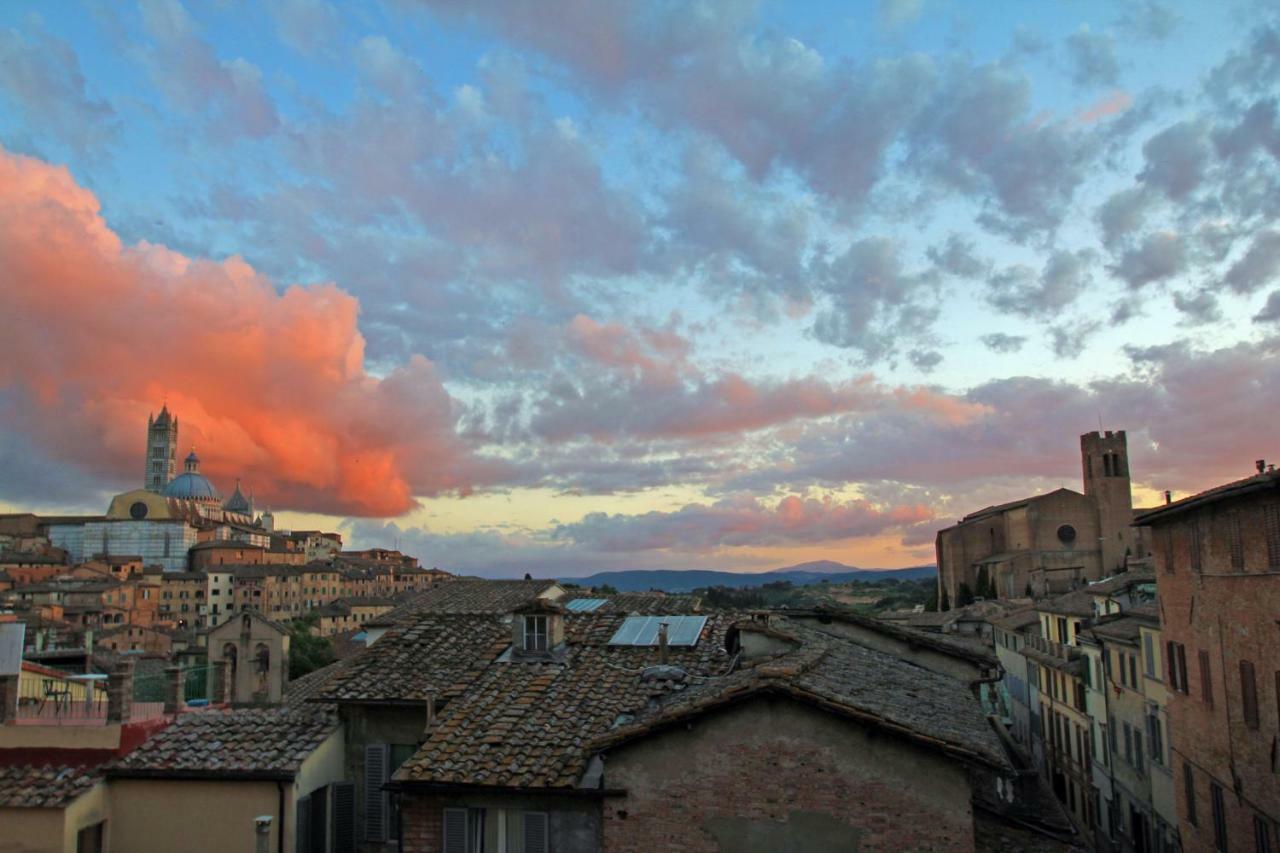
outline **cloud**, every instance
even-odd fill
[[[23,119],[28,128],[49,136],[80,156],[91,157],[98,155],[114,137],[117,129],[114,110],[109,104],[90,95],[76,53],[70,45],[35,26],[29,26],[24,34],[12,29],[0,29],[0,104],[7,100]]]
[[[1133,98],[1128,92],[1118,90],[1082,110],[1076,116],[1078,122],[1082,124],[1091,124],[1098,121],[1125,113],[1133,106]]]
[[[1094,32],[1085,24],[1069,36],[1066,40],[1066,49],[1072,68],[1072,77],[1076,85],[1090,87],[1115,85],[1119,76],[1119,61],[1117,56],[1114,36],[1109,33]]]
[[[1202,325],[1220,320],[1222,316],[1218,298],[1206,289],[1198,292],[1175,292],[1173,296],[1175,308],[1184,314],[1188,324],[1195,325]]]
[[[840,501],[828,498],[823,500],[789,495],[772,507],[753,497],[728,498],[710,505],[689,504],[674,512],[653,512],[637,515],[590,513],[578,522],[556,526],[553,537],[601,551],[624,551],[671,550],[697,552],[727,547],[766,546],[823,542],[875,535],[929,520],[933,516],[925,506],[877,507],[864,500]]]
[[[882,25],[890,29],[895,29],[909,25],[919,20],[924,10],[924,0],[879,0],[877,14]]]
[[[1140,0],[1140,2],[1128,4],[1118,23],[1121,30],[1135,37],[1149,39],[1155,41],[1163,41],[1173,34],[1181,23],[1181,18],[1178,13],[1166,5],[1155,0]]]
[[[1110,269],[1132,288],[1140,288],[1153,283],[1167,280],[1181,274],[1187,269],[1189,258],[1184,238],[1171,232],[1155,232],[1148,235],[1139,246],[1124,253],[1117,264]]]
[[[1096,259],[1091,249],[1074,252],[1060,250],[1050,254],[1039,277],[1026,265],[1017,265],[994,275],[989,282],[988,301],[1002,312],[1034,318],[1053,318],[1078,299],[1088,288],[1092,282],[1090,270]]]
[[[943,246],[932,246],[927,251],[928,258],[943,272],[964,279],[979,279],[990,271],[990,262],[978,257],[974,240],[952,232]]]
[[[1005,333],[990,333],[981,336],[980,340],[987,348],[994,352],[1004,354],[1019,352],[1028,340],[1025,336],[1013,335]]]
[[[1253,321],[1257,323],[1280,323],[1280,290],[1275,290],[1269,296],[1265,305],[1262,310],[1253,317]]]
[[[916,339],[925,334],[936,316],[937,275],[930,270],[911,272],[904,267],[901,247],[896,241],[882,237],[869,237],[855,241],[848,250],[833,260],[814,264],[820,287],[828,297],[828,307],[814,319],[813,334],[822,342],[859,351],[867,362],[873,362],[894,353],[903,341]]]
[[[146,417],[165,398],[181,420],[181,442],[198,445],[208,473],[220,484],[241,476],[263,503],[286,508],[364,515],[396,515],[413,507],[413,495],[465,490],[497,478],[504,467],[475,457],[453,431],[459,407],[445,390],[433,365],[419,355],[378,380],[363,370],[364,342],[356,327],[357,300],[330,284],[277,288],[238,257],[219,262],[187,257],[155,244],[124,245],[101,217],[98,198],[75,183],[67,170],[0,150],[0,312],[11,353],[0,366],[0,384],[7,388],[0,423],[46,453],[127,486],[137,476]]]
[[[1159,190],[1175,201],[1184,199],[1202,184],[1212,155],[1207,126],[1204,122],[1188,120],[1176,123],[1150,138],[1143,146],[1146,165],[1139,177],[1145,184]]]
[[[1236,293],[1251,294],[1269,284],[1280,271],[1280,231],[1271,230],[1258,232],[1246,253],[1230,267],[1225,277],[1226,282]]]
[[[1080,320],[1061,324],[1050,327],[1050,346],[1056,357],[1063,359],[1073,359],[1081,357],[1090,339],[1103,328],[1099,321],[1085,320]]]
[[[1150,192],[1143,187],[1134,187],[1113,193],[1097,210],[1097,220],[1101,228],[1104,245],[1113,249],[1122,245],[1130,235],[1141,229],[1152,201]]]
[[[268,7],[274,19],[281,40],[299,53],[309,56],[317,55],[326,51],[337,34],[339,23],[337,9],[325,0],[271,0]]]
[[[186,111],[207,117],[210,132],[216,136],[261,138],[274,132],[280,124],[275,105],[264,85],[260,69],[243,58],[220,60],[210,45],[198,36],[196,24],[178,0],[144,0],[139,7],[144,27],[152,39],[153,48],[148,58],[153,79],[175,105]]]

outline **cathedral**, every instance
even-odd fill
[[[50,539],[78,562],[100,555],[125,554],[141,557],[147,564],[158,564],[172,572],[186,569],[188,550],[200,540],[229,539],[267,546],[273,521],[270,512],[256,518],[252,496],[245,498],[238,481],[232,494],[226,500],[200,470],[200,460],[193,447],[184,459],[182,473],[177,472],[179,423],[164,405],[158,415],[148,417],[144,487],[114,496],[102,518],[71,519],[50,526]]]

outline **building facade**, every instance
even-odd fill
[[[1280,520],[1280,474],[1258,462],[1259,474],[1140,514],[1138,522],[1150,526],[1163,616],[1164,672],[1167,689],[1173,784],[1177,798],[1181,841],[1184,851],[1280,850]]]

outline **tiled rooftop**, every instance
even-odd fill
[[[444,709],[429,739],[395,775],[394,779],[497,786],[570,787],[576,783],[591,753],[591,739],[607,731],[619,716],[645,706],[651,696],[663,695],[685,681],[643,679],[644,670],[659,663],[657,647],[607,646],[608,640],[625,618],[625,614],[575,614],[567,617],[568,652],[562,661],[514,661],[489,665],[462,695]],[[723,614],[710,615],[697,647],[670,648],[668,663],[684,670],[689,680],[724,673],[730,665],[723,638],[731,618]]]
[[[374,644],[349,659],[344,669],[317,694],[318,698],[343,701],[422,701],[432,694],[438,699],[447,699],[461,692],[480,671],[510,645],[511,627],[502,614],[423,613],[407,624],[392,628]]]
[[[228,711],[207,711],[180,715],[170,727],[154,735],[130,754],[106,766],[108,776],[183,778],[292,778],[308,755],[334,731],[338,725],[336,713],[329,707],[311,705],[303,709],[240,709]]]
[[[763,692],[780,692],[820,704],[824,708],[988,766],[1007,768],[1007,759],[979,704],[964,684],[897,658],[786,620],[772,619],[770,632],[793,639],[799,646],[793,651],[675,693],[637,717],[635,721],[600,738],[599,745],[630,739],[672,722]]]
[[[88,768],[76,766],[43,766],[21,765],[6,766],[0,765],[0,808],[60,808],[92,787],[99,778]]]
[[[433,586],[414,595],[402,604],[380,617],[375,624],[398,624],[409,621],[418,614],[431,613],[445,614],[454,613],[507,613],[516,607],[529,601],[555,585],[553,580],[459,580],[439,581]]]

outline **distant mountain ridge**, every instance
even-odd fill
[[[928,565],[899,569],[863,569],[828,560],[803,563],[774,570],[754,573],[742,573],[714,570],[628,570],[602,572],[579,578],[561,578],[562,581],[587,586],[609,585],[622,592],[658,589],[668,592],[687,592],[697,588],[716,586],[739,588],[755,587],[774,582],[789,581],[797,586],[818,583],[824,580],[835,583],[857,580],[914,580],[936,576],[936,566]]]

